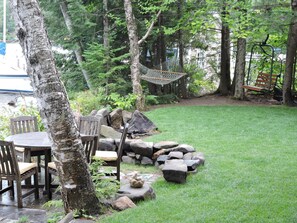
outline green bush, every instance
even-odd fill
[[[185,71],[188,75],[189,76],[188,85],[189,83],[188,88],[189,94],[193,96],[198,96],[206,93],[215,90],[215,85],[213,80],[211,79],[214,77],[211,77],[207,78],[207,73],[196,65],[197,64],[190,63],[192,64],[187,64],[185,67]]]
[[[71,103],[71,108],[75,111],[76,111],[83,115],[87,115],[93,110],[97,110],[101,109],[104,105],[103,104],[105,96],[104,95],[101,88],[101,90],[100,91],[100,88],[97,92],[93,91],[90,90],[77,93],[73,96],[73,100],[71,100],[70,105]]]
[[[148,105],[155,105],[159,104],[158,97],[159,96],[153,95],[146,95],[145,98],[145,104]]]
[[[119,108],[123,109],[124,110],[130,110],[134,108],[135,108],[136,97],[137,96],[133,94],[129,94],[125,96],[121,96],[120,94],[116,93],[111,93],[110,95],[105,98],[106,104],[109,105],[112,109]]]

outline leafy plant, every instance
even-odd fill
[[[146,95],[145,98],[145,104],[148,105],[155,105],[159,104],[158,97],[159,96],[153,95]]]
[[[85,115],[89,114],[92,110],[97,110],[102,109],[105,96],[103,96],[103,89],[99,89],[96,91],[92,91],[90,90],[77,93],[73,100],[71,100],[71,106],[73,110],[77,111],[82,114]]]
[[[17,223],[26,223],[30,222],[29,219],[29,217],[27,216],[22,216],[18,219]]]
[[[100,171],[101,166],[102,168],[103,161],[98,159],[95,159],[90,166],[90,169],[93,182],[95,186],[96,194],[99,199],[107,199],[113,196],[119,189],[120,184],[119,183],[117,180],[109,178],[105,178],[105,174],[101,172]]]
[[[120,108],[126,110],[130,110],[135,107],[136,95],[132,94],[129,94],[125,96],[121,96],[121,95],[117,93],[113,93],[111,94],[105,98],[107,104],[108,104],[113,108]]]
[[[87,214],[85,210],[81,209],[83,210],[74,210],[73,213],[73,217],[76,218],[84,218],[94,220],[95,218],[90,215]]]
[[[54,223],[58,222],[64,217],[63,206],[63,202],[60,198],[59,200],[50,200],[44,204],[43,205],[42,207],[50,211],[48,213],[47,223]]]

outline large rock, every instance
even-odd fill
[[[134,140],[134,141],[130,143],[131,149],[137,154],[151,158],[152,158],[153,152],[153,142],[145,142],[141,140]]]
[[[153,165],[153,160],[147,157],[143,156],[141,160],[141,164],[144,165]]]
[[[112,207],[116,210],[122,211],[127,209],[130,208],[136,207],[135,203],[128,197],[126,196],[122,196],[124,197],[120,197],[117,199],[112,203]]]
[[[128,156],[122,156],[122,162],[125,163],[131,164],[135,164],[136,162],[135,158]]]
[[[169,153],[168,156],[169,159],[182,159],[183,157],[183,153],[179,151],[173,151]]]
[[[122,109],[116,109],[110,113],[111,128],[112,126],[115,129],[120,129],[123,123],[122,113]]]
[[[166,160],[164,166],[162,169],[163,175],[166,181],[170,182],[179,183],[184,183],[186,182],[187,174],[187,166],[184,162],[184,160]]]
[[[120,139],[122,134],[119,132],[118,132],[111,127],[105,125],[101,125],[101,130],[100,134],[106,138]]]
[[[171,141],[161,141],[159,142],[154,144],[154,149],[158,150],[162,149],[166,149],[178,146],[179,144],[177,142]]]
[[[199,159],[200,160],[202,165],[204,165],[205,161],[205,157],[203,153],[199,152],[194,152],[196,153],[193,153],[192,159],[195,160]]]
[[[115,151],[116,149],[115,140],[111,138],[100,138],[99,141],[98,149],[104,151]]]
[[[196,169],[201,163],[201,161],[199,160],[184,160],[185,164],[187,165],[188,171],[192,172],[196,170]]]
[[[156,161],[158,164],[159,165],[165,164],[165,161],[169,159],[168,156],[169,155],[160,155],[157,159]]]
[[[145,182],[142,188],[134,188],[130,187],[130,184],[125,184],[121,186],[117,194],[117,197],[127,196],[128,197],[134,202],[142,201],[146,200],[155,199],[156,196],[154,191],[152,187],[146,183]]]
[[[176,147],[172,148],[172,151],[179,151],[185,153],[191,152],[195,152],[195,151],[194,147],[186,144],[181,144]]]
[[[133,150],[132,150],[130,145],[133,140],[126,138],[123,148],[123,151],[127,152],[125,153],[129,152],[133,152]],[[120,143],[120,139],[115,139],[115,144],[118,149]]]
[[[124,110],[123,109],[122,114],[123,122],[126,123],[127,123],[131,120],[132,116],[132,112],[131,112]]]
[[[143,114],[137,110],[135,110],[129,123],[128,133],[138,134],[142,134],[149,133],[157,129],[157,128],[152,121],[151,121]]]
[[[99,118],[100,118],[101,125],[106,125],[106,127],[109,123],[110,124],[108,120],[109,120],[109,109],[105,108],[104,108],[102,109],[101,109],[97,112],[95,116]]]

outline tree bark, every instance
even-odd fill
[[[69,212],[73,210],[85,210],[91,214],[98,213],[99,209],[99,202],[96,196],[94,187],[87,164],[85,160],[82,146],[78,130],[72,113],[70,107],[66,91],[60,79],[60,76],[55,65],[54,56],[51,50],[51,45],[48,38],[42,14],[38,2],[34,0],[10,0],[11,8],[15,21],[17,34],[24,53],[27,65],[27,72],[30,77],[35,96],[37,100],[41,116],[51,139],[52,143],[52,150],[55,158],[61,185],[61,189],[65,212]]]
[[[74,51],[76,58],[77,61],[80,66],[82,73],[85,79],[89,89],[92,89],[92,85],[90,79],[90,78],[86,70],[82,68],[83,59],[82,52],[83,52],[81,44],[77,39],[76,44],[76,46]],[[60,3],[60,8],[63,15],[66,26],[70,35],[74,34],[73,33],[72,22],[70,16],[68,15],[67,2],[64,1],[66,0],[62,0]]]
[[[291,22],[288,35],[287,46],[286,61],[285,68],[285,72],[283,86],[283,103],[286,105],[290,106],[294,105],[294,102],[292,92],[293,77],[294,67],[294,63],[296,55],[297,45],[297,18],[295,14],[296,14],[297,10],[297,0],[291,0],[291,6],[292,10],[294,13]]]
[[[137,97],[136,102],[136,108],[141,111],[144,110],[145,104],[145,102],[142,87],[140,81],[139,60],[140,52],[138,43],[138,39],[137,28],[135,20],[132,9],[132,5],[131,0],[124,0],[124,4],[126,20],[129,39],[130,47],[131,67],[130,65],[132,82],[133,92]]]
[[[234,98],[243,100],[244,96],[244,90],[242,87],[244,83],[245,71],[245,67],[246,63],[245,59],[246,53],[246,39],[244,38],[238,38],[237,41],[237,47],[236,62],[235,66],[234,83]]]
[[[110,58],[109,53],[110,55],[110,51],[109,34],[109,27],[108,10],[108,0],[103,0],[103,14],[104,12],[103,19],[103,44],[105,51],[104,50],[106,59],[107,58]],[[110,81],[108,76],[106,79],[106,85],[105,92],[107,96],[109,93],[109,83]],[[110,60],[108,60],[106,64],[106,71],[110,70]]]
[[[229,95],[231,88],[230,69],[230,31],[228,25],[223,21],[222,22],[221,35],[221,58],[220,81],[218,91],[223,95]],[[223,20],[226,14],[226,13],[224,9],[222,15]]]
[[[178,37],[179,55],[179,64],[181,68],[180,72],[183,72],[184,65],[183,61],[184,57],[184,49],[183,38],[183,34],[181,29],[179,29],[178,32]],[[178,81],[180,82],[179,87],[179,96],[182,98],[188,98],[187,91],[186,83],[187,77],[185,76]],[[177,10],[178,12],[178,19],[181,19],[182,15],[183,7],[183,0],[179,0],[177,4],[178,4]]]

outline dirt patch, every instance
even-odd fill
[[[248,96],[246,100],[237,100],[233,98],[230,96],[224,96],[213,94],[211,95],[205,95],[200,97],[188,99],[181,99],[178,103],[174,104],[159,105],[151,106],[150,109],[161,108],[159,107],[178,106],[206,106],[227,105],[249,105],[266,106],[277,105],[281,105],[281,102],[275,100],[270,97],[263,95],[254,95]]]

